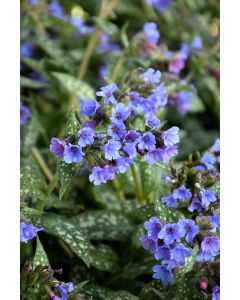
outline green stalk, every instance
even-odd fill
[[[141,181],[140,177],[136,169],[135,165],[131,165],[131,170],[134,181],[136,194],[139,202],[142,205],[146,204],[145,203],[143,192],[142,188]]]
[[[125,202],[125,197],[123,191],[122,191],[120,183],[117,177],[115,177],[112,182],[113,182],[113,184],[116,190],[120,201],[123,203]]]
[[[49,182],[51,182],[53,178],[53,174],[52,173],[48,167],[41,154],[36,147],[32,147],[32,148],[31,152],[34,159],[38,165],[45,176]]]

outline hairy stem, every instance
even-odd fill
[[[145,203],[142,187],[141,182],[141,180],[137,171],[135,165],[131,165],[131,170],[134,181],[136,194],[139,202],[142,205],[146,204]]]
[[[123,191],[122,191],[120,183],[117,177],[116,176],[113,180],[113,184],[117,192],[119,199],[122,203],[125,201],[125,197]]]
[[[32,147],[32,148],[31,152],[34,159],[39,166],[44,175],[47,179],[50,183],[51,182],[53,178],[53,174],[52,173],[48,167],[41,154],[36,147]]]

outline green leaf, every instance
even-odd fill
[[[67,134],[69,135],[76,134],[76,133],[80,128],[81,127],[79,122],[76,116],[76,111],[72,109],[69,112],[67,124]]]
[[[91,300],[105,300],[108,293],[112,291],[111,290],[107,288],[100,286],[99,286],[92,284],[87,285],[82,288],[79,290],[79,294],[82,296],[86,296],[88,297],[84,299]]]
[[[198,97],[196,96],[191,104],[191,107],[189,111],[195,113],[204,112],[205,110],[204,104],[203,104],[202,100]]]
[[[25,126],[21,126],[21,151],[24,155],[28,156],[32,148],[36,143],[40,132],[40,125],[38,120],[34,113],[32,115]]]
[[[107,295],[105,299],[106,300],[124,300],[122,299],[127,300],[138,300],[139,298],[133,295],[126,291],[118,291],[116,292],[112,292],[108,294]]]
[[[35,255],[33,261],[33,266],[34,268],[39,265],[46,266],[50,265],[49,264],[49,261],[46,253],[37,235],[37,245]]]
[[[209,188],[210,191],[214,191],[216,193],[217,197],[220,197],[220,181],[218,181],[214,183],[214,185]]]
[[[68,92],[71,93],[75,94],[78,97],[83,99],[94,98],[95,96],[95,94],[91,86],[87,84],[87,83],[76,78],[70,75],[63,73],[55,72],[50,73],[55,77]]]
[[[64,194],[69,186],[70,185],[77,174],[79,170],[80,167],[79,164],[72,163],[70,164],[65,163],[63,160],[58,160],[57,165],[57,172],[60,180],[61,186],[59,193],[59,200],[61,200]]]
[[[93,19],[96,23],[97,26],[109,36],[116,36],[118,33],[118,27],[113,23],[109,21],[104,20],[97,17],[93,17]]]
[[[193,268],[196,262],[196,257],[199,250],[199,248],[197,244],[194,248],[195,249],[191,249],[191,255],[185,258],[185,265],[181,267],[178,267],[177,275],[175,277],[176,279],[181,278],[184,274],[189,272],[192,271]]]
[[[40,61],[35,59],[29,58],[23,58],[23,62],[30,68],[38,73],[44,77],[47,77],[47,73],[44,67],[44,63],[43,61],[45,60],[40,60]]]
[[[50,234],[59,238],[67,243],[73,252],[85,262],[88,267],[89,265],[89,259],[90,253],[89,242],[87,234],[85,230],[76,225],[68,218],[64,216],[52,213],[48,213],[44,212],[40,215],[38,210],[33,210],[29,211],[29,209],[22,209],[21,212],[23,217],[31,220],[32,224],[35,226],[44,228],[44,231]]]
[[[38,89],[44,88],[49,84],[41,82],[22,76],[20,78],[20,86],[25,88]]]

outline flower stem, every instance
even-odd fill
[[[135,165],[131,165],[131,170],[134,181],[136,194],[139,202],[142,205],[146,204],[145,203],[142,187],[141,182],[141,180],[137,171]]]
[[[49,169],[43,158],[41,154],[36,147],[32,147],[32,148],[31,152],[34,159],[36,161],[40,168],[43,173],[49,182],[51,182],[53,178],[53,174],[52,173]]]
[[[120,183],[117,177],[116,176],[113,180],[113,184],[117,192],[119,199],[122,203],[125,201],[125,197],[123,191],[122,191]]]

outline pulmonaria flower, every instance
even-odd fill
[[[85,25],[84,20],[79,16],[71,16],[70,19],[70,24],[71,24],[82,34],[90,34],[93,30],[93,28],[89,26]]]
[[[180,186],[179,188],[174,190],[173,193],[173,198],[178,199],[182,202],[184,202],[188,199],[192,197],[192,194],[188,188],[187,190],[184,186]]]
[[[181,263],[185,261],[185,257],[191,255],[191,251],[181,243],[179,242],[177,242],[174,247],[174,248],[170,250],[170,255],[171,259],[174,259],[178,264],[178,262]]]
[[[115,106],[117,107],[112,108],[112,115],[111,120],[115,123],[121,123],[125,121],[128,117],[130,113],[130,111],[128,107],[124,107],[126,106],[122,103],[119,103]]]
[[[57,158],[61,158],[63,157],[66,144],[66,142],[64,141],[62,141],[57,138],[53,138],[51,139],[50,150],[53,154],[54,152],[55,157]]]
[[[170,250],[171,250],[170,246],[163,244],[162,246],[158,247],[154,255],[157,260],[170,260]]]
[[[137,156],[137,152],[135,144],[127,144],[123,146],[123,151],[127,154],[130,159],[132,159],[136,157]]]
[[[149,151],[144,155],[144,160],[150,165],[152,165],[159,161],[163,161],[163,150],[161,149],[155,149],[157,150]]]
[[[24,106],[20,101],[20,123],[21,125],[25,125],[26,124],[28,120],[31,115],[31,113],[28,107]]]
[[[92,170],[92,172],[89,176],[89,180],[91,183],[92,181],[94,185],[99,185],[102,183],[106,183],[108,179],[109,180],[112,180],[114,177],[115,173],[117,169],[116,167],[106,166],[105,166],[102,168],[98,166],[94,166]]]
[[[188,209],[191,213],[192,212],[195,210],[198,212],[199,212],[203,209],[203,205],[202,204],[198,198],[199,197],[193,197],[191,202],[189,206],[188,205]]]
[[[220,287],[216,285],[216,287],[215,285],[212,289],[212,300],[220,300]]]
[[[162,148],[161,157],[162,155],[162,160],[164,163],[168,163],[171,157],[176,156],[178,153],[177,147],[174,144],[173,146],[169,146],[164,148],[163,150]]]
[[[65,283],[56,285],[56,289],[58,290],[61,295],[62,299],[61,297],[62,300],[67,300],[68,298],[68,294],[74,290],[74,286],[72,282],[68,282],[70,283]]]
[[[162,108],[167,105],[168,100],[167,91],[165,85],[162,83],[160,83],[160,84],[152,93],[149,98],[149,100],[154,102],[156,107],[158,107]]]
[[[48,9],[49,13],[56,17],[56,18],[63,19],[65,18],[63,9],[59,3],[58,0],[51,0],[53,1],[49,4]]]
[[[144,227],[147,231],[148,232],[148,236],[149,236],[154,239],[157,239],[159,233],[163,227],[162,223],[161,223],[157,217],[151,217],[150,220],[144,223]]]
[[[190,219],[183,219],[178,222],[180,235],[183,237],[185,236],[186,241],[189,243],[191,243],[196,235],[199,233],[199,227],[194,223],[196,222]]]
[[[161,177],[164,182],[170,184],[172,184],[174,180],[170,177],[164,174],[162,174]]]
[[[138,92],[134,91],[132,91],[128,93],[129,100],[130,102],[130,106],[135,108],[139,105],[141,101],[141,97]]]
[[[192,102],[194,99],[194,94],[192,92],[188,91],[181,91],[176,94],[175,103],[178,111],[182,116],[186,115],[186,114],[191,108]]]
[[[98,44],[98,49],[100,53],[107,52],[117,52],[121,50],[119,45],[115,43],[111,43],[109,36],[104,32],[103,33],[102,31],[98,33],[98,40],[99,46]]]
[[[166,206],[169,207],[177,208],[178,207],[178,203],[176,199],[176,197],[175,199],[171,193],[169,196],[163,197],[162,196],[161,201],[162,203],[166,203]]]
[[[150,68],[142,74],[140,76],[146,83],[147,84],[151,85],[154,84],[158,84],[160,82],[161,72],[158,70],[155,71],[153,68]]]
[[[118,150],[120,150],[122,146],[120,142],[113,139],[112,139],[108,141],[106,145],[105,143],[102,147],[102,149],[105,154],[105,158],[109,160],[116,159],[120,156]]]
[[[20,51],[20,57],[23,58],[28,57],[32,57],[33,55],[34,45],[30,42],[23,42],[22,44],[21,42]]]
[[[138,143],[139,139],[139,138],[141,135],[140,133],[135,130],[129,130],[126,134],[123,140],[124,143],[128,144],[132,144],[136,145]]]
[[[160,120],[152,114],[148,114],[150,115],[146,115],[145,118],[145,125],[150,128],[159,128],[160,126]]]
[[[113,123],[109,126],[108,131],[108,135],[112,137],[117,140],[122,140],[126,134],[126,128],[124,124],[122,123],[120,123],[118,124]]]
[[[63,158],[66,163],[79,163],[83,160],[84,152],[83,154],[82,149],[79,145],[75,145],[68,143],[65,147],[64,154]]]
[[[94,116],[96,112],[100,107],[100,105],[96,100],[92,99],[84,100],[80,99],[79,101],[80,107],[80,112],[81,116]]]
[[[201,200],[201,202],[203,206],[203,207],[207,208],[211,202],[213,202],[217,201],[217,199],[214,191],[210,191],[203,189],[201,189],[199,193],[199,196]]]
[[[20,241],[23,242],[27,243],[28,241],[36,236],[38,231],[44,230],[44,228],[38,228],[34,226],[31,224],[27,224],[24,222],[20,222]]]
[[[78,131],[78,143],[80,147],[85,147],[87,145],[91,145],[94,141],[94,137],[95,133],[93,129],[89,127],[86,127],[82,128],[82,129]]]
[[[191,44],[191,47],[193,51],[199,51],[201,50],[203,46],[202,44],[202,40],[200,36],[195,36]]]
[[[121,174],[125,173],[129,165],[133,164],[134,162],[133,160],[127,157],[126,157],[121,156],[116,159],[117,173],[123,173]]]
[[[185,67],[185,63],[182,57],[178,56],[177,57],[170,61],[168,68],[169,72],[176,73],[174,74],[179,74],[181,70]]]
[[[39,0],[28,0],[29,5],[33,6],[37,5],[38,1]]]
[[[173,127],[172,127],[166,131],[163,131],[161,135],[161,139],[162,138],[165,145],[166,146],[171,146],[175,144],[179,143],[180,139],[178,134],[179,130],[179,128],[175,126]]]
[[[219,255],[220,247],[220,239],[217,237],[214,236],[210,237],[205,237],[201,243],[201,248],[196,258],[196,261],[200,262],[205,261],[213,261],[215,256]]]
[[[220,228],[220,215],[218,214],[213,213],[213,215],[208,217],[210,223],[216,228]]]
[[[190,49],[189,51],[189,45],[186,43],[182,43],[179,51],[180,56],[181,56],[185,61],[188,57]]]
[[[158,42],[160,37],[160,34],[157,28],[157,27],[156,23],[152,22],[146,22],[143,27],[143,31],[146,39],[151,48],[156,48]]]
[[[211,153],[208,152],[204,153],[204,154],[200,160],[201,163],[205,165],[208,170],[213,170],[215,169],[214,164],[216,161],[216,159]]]
[[[152,6],[157,10],[160,12],[164,12],[170,5],[172,1],[173,0],[145,0],[145,2],[151,6]]]
[[[101,91],[97,92],[96,93],[97,96],[102,96],[104,99],[104,104],[107,105],[108,105],[110,101],[110,103],[115,104],[117,103],[117,101],[114,96],[113,93],[117,90],[117,86],[115,83],[111,83],[108,85],[100,88]]]
[[[139,142],[138,147],[140,150],[145,150],[143,149],[149,150],[150,150],[150,151],[155,149],[156,140],[154,135],[151,132],[147,131],[149,132],[145,132],[141,138],[139,138]]]
[[[156,274],[153,274],[153,278],[158,279],[160,279],[162,281],[163,285],[168,285],[166,284],[172,283],[174,282],[174,278],[172,272],[166,266],[160,265],[155,265],[153,268],[153,272]]]
[[[156,239],[154,239],[148,236],[142,236],[139,238],[142,243],[143,248],[149,251],[153,254],[156,252],[157,247],[157,243]]]
[[[168,245],[172,244],[176,239],[180,238],[179,230],[179,226],[176,224],[166,224],[158,235],[159,240],[160,239],[164,239],[164,243]]]
[[[212,151],[218,153],[220,152],[220,139],[216,139],[215,143],[214,144],[211,148]]]

